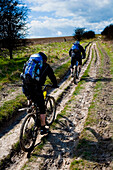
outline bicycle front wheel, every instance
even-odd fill
[[[37,135],[37,127],[35,122],[36,118],[36,114],[35,116],[32,112],[31,114],[29,114],[26,116],[24,121],[21,127],[20,134],[20,145],[22,150],[26,152],[31,151],[29,150],[33,149],[36,139]]]
[[[47,96],[47,99],[45,104],[46,108],[46,125],[50,126],[53,122],[55,118],[56,110],[56,106],[55,99],[51,96]]]

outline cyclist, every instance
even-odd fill
[[[76,61],[76,59],[79,63],[79,72],[77,73],[80,73],[82,64],[82,59],[84,59],[86,54],[85,55],[85,51],[83,47],[81,46],[79,41],[75,41],[77,42],[73,43],[73,45],[69,51],[69,55],[71,58],[71,66],[70,67],[72,76],[73,78],[73,74],[74,68],[73,67]],[[78,78],[78,77],[79,76],[75,77]]]
[[[37,53],[42,56],[43,60],[43,64],[41,73],[40,78],[41,79],[37,82],[34,78],[29,85],[27,84],[26,83],[24,79],[23,80],[23,92],[26,96],[29,101],[30,101],[30,100],[34,102],[39,106],[40,112],[41,128],[41,133],[42,135],[48,133],[49,131],[49,129],[45,127],[45,117],[46,119],[45,110],[45,105],[44,98],[43,94],[42,87],[44,84],[46,80],[47,75],[48,76],[53,84],[52,87],[54,88],[58,88],[57,81],[52,68],[51,67],[47,62],[46,64],[47,58],[47,56],[42,52]],[[26,64],[23,69],[23,73],[24,73]]]

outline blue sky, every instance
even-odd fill
[[[47,37],[68,36],[73,36],[74,32],[75,29],[79,27],[80,28],[85,28],[85,31],[89,31],[91,30],[95,32],[97,35],[97,33],[101,33],[105,27],[111,24],[113,24],[113,0],[24,0],[25,5],[30,9],[28,16],[27,25],[29,29],[29,33],[26,38],[34,38]]]

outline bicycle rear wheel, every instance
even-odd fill
[[[23,123],[22,124],[20,131],[20,145],[22,150],[26,152],[27,152],[33,149],[36,139],[37,135],[37,127],[35,122],[36,118],[36,114],[35,116],[32,112],[31,114],[28,114],[25,118]]]
[[[46,108],[46,125],[50,126],[53,122],[55,118],[56,110],[56,106],[55,99],[51,96],[47,96],[47,99],[45,104]]]

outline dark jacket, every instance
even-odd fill
[[[38,95],[36,94],[41,92],[42,94],[42,87],[45,83],[47,75],[48,76],[53,84],[54,87],[57,87],[57,81],[52,68],[51,67],[48,63],[44,63],[42,68],[41,73],[40,80],[38,81],[34,80],[36,79],[31,79],[30,83],[28,84],[27,82],[27,85],[25,79],[21,79],[23,80],[23,84],[22,89],[23,92],[27,97],[29,99],[33,98],[33,96],[37,96]],[[24,65],[23,74],[24,72],[25,67]]]
[[[39,82],[41,86],[43,86],[46,80],[47,75],[51,81],[55,87],[56,85],[57,87],[57,81],[52,68],[51,67],[48,63],[44,63],[42,69],[40,80]]]
[[[82,56],[83,54],[83,58],[85,58],[85,51],[83,47],[79,44],[79,51],[74,55],[77,56],[79,58],[80,57],[81,59]],[[71,58],[74,52],[72,49],[72,47],[69,51],[69,55]],[[82,54],[81,56],[81,52]]]

